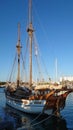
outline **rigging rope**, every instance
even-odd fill
[[[12,67],[12,70],[10,75],[9,82],[11,81],[13,71],[16,60],[17,55],[16,53],[14,60]]]
[[[40,27],[43,33],[43,36],[41,37],[45,36],[45,38],[43,39],[45,39],[47,44],[46,45],[49,43],[48,35],[47,30],[48,29],[43,28],[46,26],[43,26],[41,20],[40,21],[40,17],[37,7],[36,9],[37,5],[36,7],[37,2],[36,4],[34,0],[33,2],[34,6],[33,5],[34,12],[37,18],[36,20],[39,20],[37,22],[39,27]],[[42,62],[45,68],[45,71],[48,77],[49,77],[49,73],[46,68],[46,66],[44,62],[44,60],[42,60]],[[46,41],[46,39],[47,39],[47,40]],[[41,58],[42,58],[42,57],[41,56]]]
[[[28,36],[26,43],[26,45],[24,57],[24,61],[26,62],[26,58],[27,50],[29,46],[28,47],[29,43],[29,38]]]
[[[22,65],[23,66],[23,71],[22,72],[24,71],[24,73],[25,73],[24,75],[25,78],[24,79],[27,79],[27,73],[26,73],[25,62],[23,58],[23,56],[21,51]],[[21,74],[21,77],[22,77],[22,74]],[[26,75],[25,74],[26,74]],[[26,77],[25,77],[26,76]],[[21,79],[22,79],[22,78]]]
[[[48,72],[45,65],[44,61],[42,57],[40,55],[37,42],[34,42],[35,54],[36,59],[39,71],[39,74],[42,74],[40,75],[42,79],[44,79],[43,72],[42,72],[40,64],[41,64],[40,62],[39,64],[40,59],[39,61],[40,56],[41,58],[42,63],[43,63],[44,69],[46,73],[47,77],[48,76]],[[33,39],[34,38],[34,41],[37,41],[35,39],[36,39],[34,35]],[[39,57],[38,56],[39,53]]]
[[[25,63],[29,61],[25,61],[29,59],[25,57],[27,57],[27,53],[29,48],[29,37],[28,37],[26,42],[26,46],[24,54],[24,59],[25,65],[25,69],[26,73],[25,71],[26,75],[26,82],[28,80],[27,77],[27,70],[28,72],[26,65],[28,63]]]
[[[35,56],[37,63],[38,68],[41,79],[43,79],[43,74],[40,66],[38,54],[39,54],[38,49],[37,41],[36,43],[35,40],[36,42],[35,37],[33,37],[34,43]]]

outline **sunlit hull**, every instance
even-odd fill
[[[14,108],[23,112],[24,112],[28,113],[33,114],[46,113],[46,109],[44,112],[44,109],[46,102],[45,100],[24,100],[20,102],[16,102],[14,99],[10,99],[8,96],[6,99],[6,103],[10,106]],[[49,109],[48,112],[49,115],[52,114],[52,109]]]
[[[72,92],[73,90],[55,90],[47,91],[49,90],[38,91],[41,93],[39,94],[40,93],[36,94],[29,94],[29,97],[28,95],[27,97],[28,93],[24,92],[26,91],[20,87],[21,88],[16,89],[16,91],[14,91],[10,92],[10,91],[6,89],[5,91],[6,101],[7,104],[12,107],[23,112],[24,112],[32,114],[37,114],[41,113],[43,114],[45,113],[49,115],[53,114],[57,114],[55,113],[57,112],[64,109],[65,105],[66,98],[68,94]],[[42,93],[43,91],[43,95]],[[20,91],[21,90],[23,91]]]

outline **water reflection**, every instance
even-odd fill
[[[5,113],[6,119],[8,119],[12,121],[14,125],[15,130],[16,129],[21,127],[26,128],[27,126],[28,130],[30,127],[30,130],[68,130],[66,125],[66,121],[65,120],[61,118],[61,119],[55,117],[47,118],[47,115],[42,115],[37,118],[35,117],[37,117],[37,115],[35,115],[25,114],[14,109],[6,105],[5,109]],[[40,124],[41,120],[45,120],[45,121],[44,121],[41,123]],[[36,121],[35,119],[34,121],[35,118],[36,118]],[[48,119],[46,120],[44,119]]]

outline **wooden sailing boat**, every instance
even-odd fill
[[[18,110],[29,113],[37,114],[42,113],[46,113],[50,115],[50,113],[51,115],[54,111],[55,113],[59,111],[59,110],[64,108],[66,98],[69,93],[73,91],[69,89],[70,90],[65,89],[67,90],[62,89],[58,90],[60,89],[54,90],[56,89],[51,90],[48,88],[39,88],[35,90],[34,88],[34,94],[32,91],[32,39],[34,31],[33,29],[32,20],[31,5],[32,1],[30,0],[29,1],[29,25],[27,31],[29,36],[30,46],[30,69],[29,88],[25,87],[27,86],[22,87],[20,84],[20,57],[21,47],[22,49],[20,42],[20,32],[18,31],[19,32],[18,35],[18,43],[16,47],[17,48],[18,58],[18,70],[17,83],[16,88],[12,88],[11,86],[7,86],[6,90],[5,91],[6,99],[6,103],[10,106]]]

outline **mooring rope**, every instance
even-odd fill
[[[32,124],[32,122],[33,122],[39,118],[40,116],[41,114],[42,116],[42,112],[35,118],[34,118],[30,124]]]
[[[37,123],[36,123],[30,126],[32,127],[42,123],[47,120],[51,118],[53,116],[57,116],[54,114],[58,111],[56,109],[56,111],[45,119],[42,120]]]

